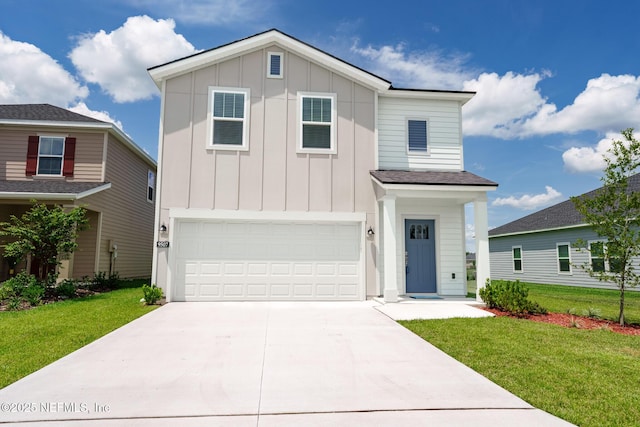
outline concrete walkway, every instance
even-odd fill
[[[443,353],[374,308],[378,303],[369,301],[352,303],[177,303],[165,305],[0,391],[0,424],[29,421],[26,426],[276,426],[365,425],[528,426],[560,426],[569,424],[531,406]]]

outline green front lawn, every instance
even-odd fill
[[[593,308],[599,310],[602,318],[617,321],[619,312],[619,291],[615,290],[573,287],[558,285],[535,284],[527,283],[529,290],[529,299],[538,303],[552,312],[566,313],[570,310],[575,311],[575,314],[580,315],[585,311]],[[640,292],[626,290],[625,295],[625,317],[626,323],[635,323],[640,324]]]
[[[152,310],[157,307],[142,305],[139,301],[143,294],[139,287],[117,290],[84,298],[49,304],[25,311],[13,312],[0,312],[0,389],[43,367]]]
[[[400,323],[453,357],[520,397],[534,406],[580,426],[637,426],[640,419],[640,337],[622,335],[603,330],[587,330],[564,328],[559,326],[512,318],[502,317],[496,318],[404,321]]]

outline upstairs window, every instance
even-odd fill
[[[336,119],[335,104],[335,95],[299,94],[300,112],[300,142],[299,149],[303,152],[314,152],[331,153],[335,152],[335,123]]]
[[[516,272],[522,272],[523,270],[522,255],[522,247],[520,246],[513,246],[512,249],[513,271]]]
[[[61,136],[38,136],[34,135],[29,137],[27,150],[26,175],[31,176],[35,175],[42,176],[62,176],[69,177],[73,176],[76,138]]]
[[[428,149],[427,140],[427,131],[428,125],[427,120],[409,119],[407,122],[408,148],[409,152],[427,153]]]
[[[152,170],[148,170],[148,174],[147,195],[147,199],[149,202],[153,202],[154,198],[155,182],[155,174]]]
[[[249,103],[249,89],[234,89],[212,88],[210,91],[210,131],[209,146],[213,148],[222,149],[248,149],[248,129]]]
[[[282,53],[270,52],[268,54],[268,63],[267,78],[283,78],[283,67],[282,69],[283,61],[283,57]]]

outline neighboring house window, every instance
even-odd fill
[[[150,203],[154,200],[155,180],[155,173],[149,169],[148,174],[147,195],[147,199]]]
[[[299,138],[300,138],[299,150],[303,152],[310,152],[335,153],[335,128],[336,126],[335,95],[301,93],[299,96],[300,120]]]
[[[594,272],[604,272],[605,270],[604,244],[605,242],[599,241],[589,242],[589,247],[591,267]]]
[[[270,52],[268,54],[268,63],[267,78],[283,78],[283,57],[282,53]]]
[[[594,272],[603,272],[607,271],[615,273],[620,272],[623,267],[619,258],[609,255],[607,260],[605,256],[605,251],[612,251],[613,244],[602,241],[591,241],[589,244],[591,267]]]
[[[407,119],[407,124],[408,146],[408,151],[426,153],[428,152],[427,138],[428,120]]]
[[[513,268],[514,272],[522,272],[523,270],[522,259],[522,247],[520,246],[515,246],[511,248],[513,249],[512,250]]]
[[[570,250],[570,245],[567,243],[557,243],[558,268],[559,273],[571,273]]]
[[[71,137],[57,136],[37,136],[35,135],[28,138],[26,169],[26,176],[40,175],[47,176],[59,176],[72,177],[74,169],[76,139]]]
[[[220,149],[248,150],[248,134],[249,112],[250,100],[249,89],[210,88],[210,111],[209,118],[210,122],[209,133],[209,147]]]

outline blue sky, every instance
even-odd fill
[[[604,152],[620,130],[629,127],[640,128],[640,36],[635,25],[640,3],[621,0],[606,1],[489,0],[395,1],[380,7],[369,1],[233,0],[91,0],[1,0],[0,27],[0,103],[50,103],[118,124],[144,149],[156,157],[159,110],[159,93],[146,73],[147,67],[243,38],[274,27],[376,74],[401,87],[478,91],[476,96],[463,109],[465,140],[465,169],[501,184],[489,199],[489,224],[495,227],[599,186]]]

